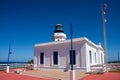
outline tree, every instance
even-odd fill
[[[32,59],[27,62],[27,63],[32,64],[33,64],[33,59]]]

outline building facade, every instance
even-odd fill
[[[90,71],[90,67],[91,65],[104,64],[104,53],[103,49],[100,44],[97,45],[92,42],[85,37],[73,39],[73,54],[72,56],[71,53],[71,40],[66,40],[66,38],[65,33],[63,36],[63,31],[61,32],[60,30],[60,33],[58,29],[59,28],[55,29],[53,36],[54,40],[53,42],[44,43],[40,44],[35,44],[34,49],[34,66],[35,68],[39,68],[43,69],[41,68],[54,69],[66,69],[66,68],[70,69],[71,61],[72,63],[71,57],[73,56],[73,62],[74,68],[75,70],[79,70]],[[57,33],[59,36],[62,36],[62,37],[55,37],[56,30],[58,30]],[[60,38],[64,38],[65,39],[60,39]],[[59,29],[61,30],[60,26]]]

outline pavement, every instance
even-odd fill
[[[24,71],[20,74],[13,73],[18,69],[14,69],[10,70],[10,73],[6,73],[2,71],[0,71],[0,80],[70,80],[70,71],[66,72],[62,71],[64,70],[60,70],[56,69],[58,70],[54,69],[55,70],[51,69],[47,69],[43,70],[45,69],[37,70],[25,70],[24,68],[20,70]],[[89,75],[84,73],[86,72],[77,71],[75,72],[76,80],[78,80],[83,77]]]
[[[10,73],[7,73],[3,71],[0,71],[0,80],[70,80],[70,71],[66,72],[65,72],[62,70],[48,70],[50,69],[46,70],[43,69],[39,70],[27,70],[24,72],[21,73],[23,74],[17,74],[13,72],[17,69],[13,69],[15,70],[10,70]],[[74,80],[120,80],[120,72],[107,72],[103,74],[85,74],[85,72],[76,71],[75,75],[76,79]]]
[[[58,70],[54,69],[41,69],[41,70],[27,71],[23,73],[23,75],[27,75],[41,78],[48,78],[52,80],[70,80],[70,71],[66,72],[65,72],[62,70],[56,69]],[[89,74],[85,74],[85,72],[77,71],[75,71],[75,76],[76,80],[78,80],[83,77],[87,76]]]
[[[107,72],[103,74],[91,74],[85,77],[80,79],[81,80],[120,80],[120,72]]]
[[[29,76],[23,75],[12,73],[7,73],[3,71],[0,71],[0,80],[49,80],[51,79],[40,78]]]

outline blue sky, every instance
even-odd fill
[[[107,38],[108,58],[110,60],[117,60],[117,53],[120,52],[120,4],[119,6],[120,1],[118,0],[0,0],[0,61],[7,61],[8,49],[8,45],[10,40],[12,41],[12,45],[11,49],[12,53],[10,59],[10,61],[26,61],[33,58],[34,52],[34,44],[39,43],[51,42],[52,40],[51,38],[53,34],[54,28],[54,27],[57,23],[61,23],[63,26],[64,31],[67,35],[67,36],[69,40],[70,30],[70,25],[72,22],[73,26],[73,37],[75,38],[82,37],[86,37],[90,40],[97,44],[98,44],[100,41],[103,46],[102,22],[101,7],[102,3],[106,3],[108,4],[106,17],[107,19],[106,27],[107,31]]]

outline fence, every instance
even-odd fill
[[[120,63],[109,63],[111,64],[107,64],[106,67],[107,71],[118,70],[120,71]]]
[[[9,64],[10,68],[10,69],[17,68],[24,68],[33,69],[33,64],[25,64],[15,63],[13,64]],[[0,64],[0,70],[5,70],[7,66],[7,64]]]
[[[108,71],[106,72],[113,70],[120,70],[120,63],[111,63],[109,64],[96,65],[91,65],[90,67],[90,71],[93,72],[101,72],[99,73],[104,72]]]

